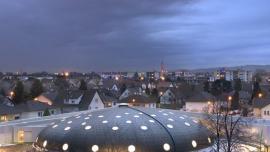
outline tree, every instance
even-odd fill
[[[125,83],[121,85],[120,90],[121,95],[127,88]]]
[[[80,82],[80,85],[79,90],[87,90],[87,86],[86,82],[82,79]]]
[[[240,116],[235,116],[231,114],[228,106],[224,107],[221,102],[215,102],[212,106],[210,110],[208,109],[211,113],[207,113],[206,118],[208,125],[209,129],[213,131],[215,139],[215,146],[213,146],[213,151],[218,152],[228,152],[239,151],[241,148],[241,143],[243,143],[243,139],[248,139],[252,137],[252,136],[249,132],[251,131],[243,128],[248,128],[247,125],[247,121],[246,121]]]
[[[22,82],[20,81],[19,80],[16,84],[16,85],[13,92],[14,92],[14,94],[13,98],[12,98],[15,104],[18,104],[24,101],[24,86]]]
[[[233,89],[232,88],[231,82],[224,79],[221,79],[214,81],[211,88],[211,92],[214,96],[218,96],[222,94],[224,92],[228,93],[229,92]]]
[[[51,115],[48,109],[49,108],[46,108],[43,114],[43,116],[50,116]]]
[[[138,80],[139,78],[139,76],[137,72],[135,72],[133,78],[134,80]]]
[[[34,98],[42,94],[44,90],[42,84],[40,80],[36,79],[35,79],[31,87],[30,92],[32,98]]]
[[[210,86],[209,81],[205,81],[204,83],[204,87],[203,88],[205,92],[210,92]]]
[[[241,79],[236,79],[234,82],[234,90],[237,91],[241,91],[242,89],[242,84]]]
[[[69,88],[69,84],[65,78],[63,77],[59,77],[55,79],[57,80],[54,81],[55,86],[60,90],[65,90]]]
[[[239,92],[237,91],[235,91],[233,97],[232,96],[231,110],[238,110],[239,108]]]
[[[154,89],[152,89],[151,95],[154,97],[158,97],[159,95],[158,96],[158,91],[155,87]]]
[[[149,90],[148,85],[145,90],[145,93],[148,95],[150,95],[150,88]]]

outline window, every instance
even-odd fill
[[[41,117],[43,116],[43,112],[38,112],[38,116]]]
[[[51,112],[52,116],[54,114],[54,110],[51,110],[50,114]]]
[[[264,115],[266,115],[266,111],[264,111]]]
[[[269,115],[269,111],[267,111],[267,115]]]

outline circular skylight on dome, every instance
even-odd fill
[[[169,144],[167,143],[166,142],[163,146],[163,149],[166,151],[170,151],[171,148]]]
[[[99,149],[98,145],[93,145],[91,149],[92,149],[93,152],[97,152]]]
[[[69,146],[67,143],[63,144],[62,149],[62,150],[67,151],[69,147]]]
[[[86,122],[84,122],[80,124],[83,126],[86,125]]]
[[[117,115],[116,118],[121,118],[121,116],[119,115]]]
[[[105,117],[102,115],[97,116],[100,118],[101,118]]]
[[[140,128],[143,130],[147,130],[149,128],[146,126],[141,126]]]
[[[149,120],[149,122],[154,123],[156,121],[152,120]]]
[[[65,127],[64,130],[67,131],[71,129],[71,127]]]
[[[87,130],[91,129],[91,126],[87,126],[86,125],[85,130]]]
[[[131,124],[133,122],[131,120],[127,120],[126,123]]]
[[[46,139],[43,143],[43,144],[44,149],[47,145],[47,141]]]
[[[169,124],[167,124],[167,127],[171,129],[173,128],[173,125]]]
[[[115,126],[111,128],[113,129],[112,130],[116,131],[119,130],[119,127]]]
[[[54,125],[54,126],[51,127],[54,128],[58,127],[58,125]]]
[[[197,146],[197,142],[194,140],[192,140],[192,144],[193,148],[196,148]]]
[[[191,125],[187,122],[185,122],[186,127],[187,126],[189,126]]]
[[[129,145],[128,148],[128,152],[135,152],[136,149],[134,145]]]
[[[107,122],[109,121],[105,120],[101,122],[104,124],[109,123]]]

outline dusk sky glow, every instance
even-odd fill
[[[221,66],[230,66],[252,64],[270,64],[270,0],[264,0],[168,0],[62,0],[0,0],[0,71],[15,71],[19,70],[28,71],[58,71],[62,70],[81,71],[109,71],[126,70],[130,71],[159,69],[160,62],[163,60],[169,69],[192,68],[203,68]]]

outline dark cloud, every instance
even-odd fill
[[[237,0],[233,3],[228,1],[202,0],[198,1],[188,0],[171,1],[157,0],[153,1],[145,0],[134,1],[118,0],[114,1],[108,0],[44,0],[15,0],[13,1],[0,1],[0,48],[1,54],[0,58],[1,70],[10,71],[18,70],[37,71],[43,70],[56,71],[67,69],[76,71],[105,70],[148,70],[157,69],[163,59],[170,69],[181,68],[194,68],[246,64],[270,64],[266,57],[270,55],[270,26],[269,15],[270,11],[267,7],[270,3],[265,0],[256,3],[252,0]]]

